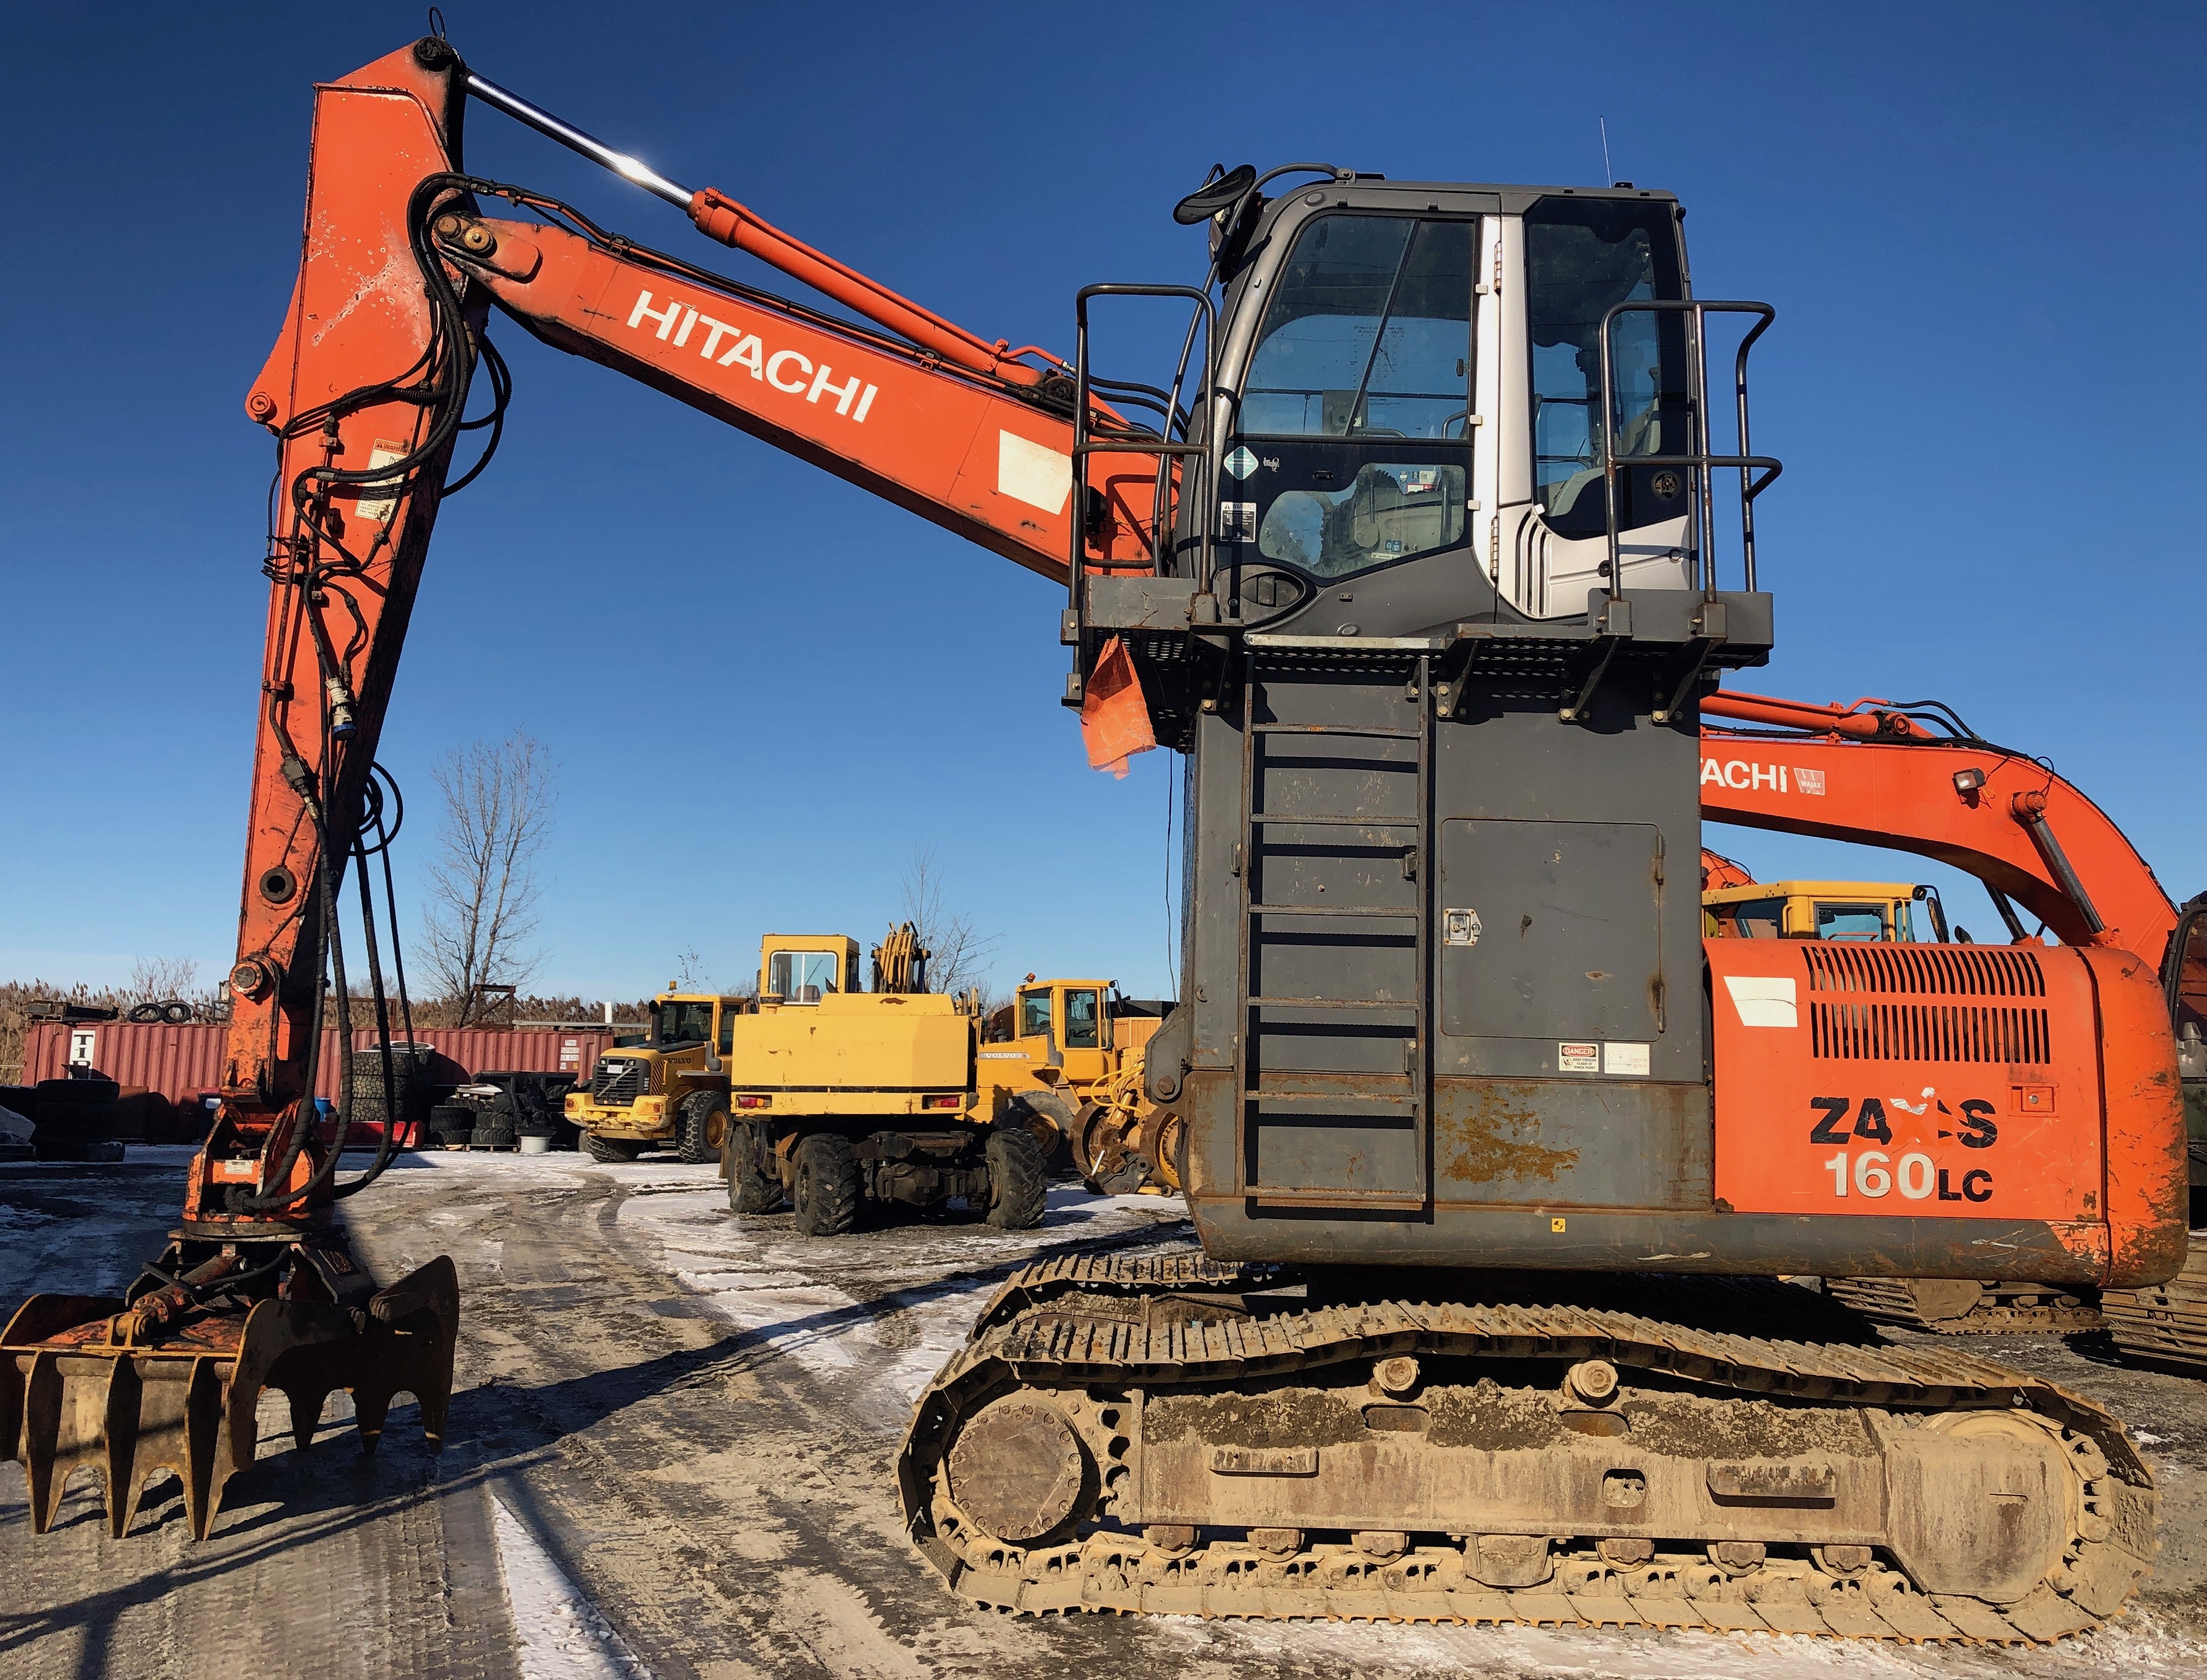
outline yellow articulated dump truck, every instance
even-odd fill
[[[999,1229],[1022,1229],[1041,1223],[1047,1182],[1045,1144],[1027,1124],[996,1125],[976,1075],[976,1023],[952,996],[924,991],[924,958],[908,927],[895,930],[874,955],[876,990],[858,990],[855,942],[769,935],[763,942],[757,1011],[736,1019],[726,1055],[729,1114],[723,1159],[730,1209],[739,1215],[774,1212],[787,1199],[805,1235],[841,1235],[855,1229],[868,1203],[936,1206],[960,1199]],[[822,956],[847,948],[847,968],[839,977]]]
[[[685,1163],[698,1163],[720,1158],[729,1112],[725,1062],[735,1021],[753,1006],[742,996],[668,992],[653,999],[646,1041],[601,1054],[587,1087],[566,1096],[565,1117],[581,1129],[582,1145],[593,1158],[606,1163],[633,1162],[648,1147],[672,1145]]]

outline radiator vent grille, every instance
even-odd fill
[[[1822,1059],[2043,1064],[2049,1062],[2049,1012],[2043,1007],[1984,1005],[1812,1001],[1809,1006],[1813,1056]]]
[[[649,1089],[649,1065],[646,1061],[601,1058],[595,1069],[591,1087],[592,1100],[601,1105],[618,1106],[630,1105]]]
[[[1899,994],[1969,997],[2024,998],[2045,996],[2044,976],[2037,954],[2025,948],[1977,946],[1923,946],[1875,943],[1848,944],[1818,942],[1801,947],[1809,968],[1810,991]]]

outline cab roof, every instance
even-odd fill
[[[1912,899],[1917,890],[1916,883],[1798,880],[1752,883],[1737,887],[1706,889],[1702,895],[1704,906],[1782,898],[1842,899],[1861,900]]]

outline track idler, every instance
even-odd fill
[[[227,1482],[256,1457],[259,1400],[268,1387],[287,1395],[296,1444],[308,1446],[329,1394],[350,1390],[364,1450],[374,1451],[395,1396],[414,1394],[433,1451],[440,1447],[451,1394],[458,1313],[457,1275],[451,1259],[440,1256],[390,1288],[377,1291],[341,1246],[320,1241],[286,1246],[272,1262],[232,1250],[203,1259],[191,1270],[153,1274],[170,1282],[130,1300],[50,1294],[31,1297],[0,1334],[0,1450],[25,1466],[33,1532],[50,1530],[73,1474],[88,1468],[101,1475],[111,1534],[128,1533],[149,1480],[164,1471],[180,1478],[192,1537],[206,1539],[220,1510]],[[284,1278],[256,1300],[247,1294],[279,1271]],[[227,1278],[236,1278],[238,1294],[222,1293]]]

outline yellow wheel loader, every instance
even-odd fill
[[[694,1164],[720,1159],[729,1116],[725,1061],[736,1020],[753,1006],[743,996],[669,992],[654,998],[645,1043],[609,1050],[600,1056],[587,1088],[570,1093],[565,1099],[565,1117],[580,1128],[582,1146],[593,1159],[607,1163],[633,1162],[648,1148],[672,1146],[681,1161]]]
[[[1169,1117],[1143,1097],[1139,1079],[1143,1048],[1162,1024],[1169,1002],[1122,997],[1110,981],[1074,978],[1040,980],[1030,974],[1011,1002],[990,1014],[978,1027],[983,1042],[976,1053],[982,1107],[994,1121],[1023,1122],[1054,1152],[1063,1145],[1090,1189],[1123,1194],[1146,1187],[1177,1187],[1160,1157],[1158,1132]]]

